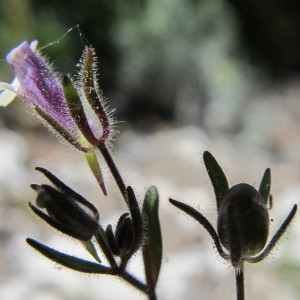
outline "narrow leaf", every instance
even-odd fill
[[[264,173],[259,187],[259,191],[261,195],[264,205],[268,205],[267,204],[269,197],[271,186],[271,173],[270,168],[267,168]]]
[[[275,247],[277,243],[282,237],[290,224],[295,216],[295,215],[297,211],[297,205],[295,204],[289,214],[284,221],[273,237],[271,238],[269,243],[262,252],[258,255],[257,256],[245,259],[248,262],[252,263],[256,263],[261,261],[266,258]]]
[[[228,182],[226,177],[222,169],[216,160],[210,152],[206,151],[205,151],[203,155],[203,158],[206,169],[212,183],[216,198],[217,204],[217,209],[218,211],[220,207],[225,193],[229,190]]]
[[[219,253],[223,258],[228,259],[229,257],[223,250],[220,243],[218,236],[215,230],[209,221],[199,212],[190,206],[188,205],[173,199],[169,199],[170,203],[172,204],[190,216],[198,222],[205,228],[212,238],[217,249]]]
[[[145,225],[145,245],[143,248],[143,256],[145,268],[146,278],[148,285],[153,288],[156,286],[161,266],[162,260],[162,240],[160,224],[158,211],[159,205],[159,196],[156,187],[152,186],[147,190],[143,205],[143,214]]]
[[[111,269],[105,266],[78,258],[73,256],[62,253],[47,246],[37,241],[30,238],[27,238],[26,240],[28,244],[43,255],[51,260],[68,268],[81,272],[87,273],[106,274],[112,274]]]

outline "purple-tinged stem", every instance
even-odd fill
[[[127,195],[126,186],[119,172],[111,155],[104,142],[105,141],[100,141],[100,144],[99,142],[98,147],[109,168],[113,176],[116,183],[117,184],[122,195],[128,206],[128,202]]]

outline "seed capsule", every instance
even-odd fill
[[[246,258],[254,255],[260,252],[266,244],[269,232],[269,216],[260,194],[256,189],[249,185],[244,183],[240,183],[230,188],[224,196],[222,203],[218,212],[217,229],[220,240],[222,244],[228,251],[236,256],[236,259]]]

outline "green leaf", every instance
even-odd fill
[[[162,240],[160,224],[158,211],[159,205],[159,196],[156,187],[152,186],[147,190],[143,205],[143,214],[145,226],[145,244],[143,248],[143,256],[145,268],[146,278],[148,285],[153,288],[156,286],[161,266],[162,260]]]
[[[217,211],[220,208],[223,198],[225,194],[229,189],[228,182],[226,177],[222,169],[216,160],[210,152],[206,151],[205,151],[203,155],[203,158],[206,169],[209,176],[214,189],[215,194],[217,203]]]
[[[73,256],[62,253],[47,246],[37,241],[30,238],[25,239],[29,245],[46,257],[53,261],[66,267],[77,271],[86,273],[105,274],[110,274],[112,273],[111,269],[105,266],[78,258]]]
[[[261,195],[264,205],[268,205],[267,204],[269,197],[271,186],[271,173],[270,168],[267,168],[265,171],[263,176],[259,187],[259,191]]]
[[[82,241],[82,243],[85,249],[92,255],[94,259],[100,263],[102,262],[98,255],[98,254],[94,245],[92,241],[93,240],[88,240],[90,241]]]

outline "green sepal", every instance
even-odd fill
[[[99,214],[97,209],[95,206],[82,196],[68,186],[59,179],[56,176],[46,169],[41,167],[36,167],[35,169],[40,172],[50,180],[58,190],[67,195],[70,197],[74,198],[74,200],[88,208],[92,211],[94,215],[98,215],[97,220],[98,222],[99,218]],[[34,190],[39,191],[39,187],[37,190],[33,187],[38,187],[38,185],[31,185],[31,186]]]
[[[82,241],[82,243],[85,249],[91,254],[94,259],[100,263],[102,262],[100,258],[92,241],[93,240],[88,240],[90,241]]]
[[[46,223],[59,231],[65,234],[80,240],[83,238],[84,239],[87,237],[79,235],[75,232],[75,233],[56,221],[40,210],[33,205],[29,202],[29,206],[35,214],[45,221]]]
[[[138,250],[142,243],[143,239],[143,231],[144,233],[143,226],[144,228],[143,219],[139,205],[134,192],[131,186],[127,186],[127,194],[128,204],[132,220],[134,233],[135,239],[135,246],[133,250]]]
[[[132,222],[131,218],[127,215],[124,219],[123,217],[118,223],[116,230],[115,237],[118,249],[120,249],[121,255],[126,255],[131,252],[132,249],[134,244],[134,234]]]
[[[106,232],[105,230],[107,240],[111,251],[115,256],[119,256],[120,254],[120,249],[118,247],[115,236],[113,230],[112,226],[110,223],[106,228]]]
[[[63,78],[63,89],[67,105],[70,113],[73,119],[84,136],[92,145],[96,145],[98,141],[97,140],[94,135],[88,123],[88,121],[82,104],[80,98],[74,85],[70,77],[66,75]]]
[[[79,142],[77,138],[75,138],[62,127],[56,120],[40,109],[37,106],[34,108],[39,115],[49,124],[50,124],[52,128],[53,128],[67,141],[72,145],[79,150],[83,152],[86,152],[90,150],[90,147],[86,146],[89,144],[86,140],[81,142]]]
[[[107,267],[100,264],[88,261],[69,255],[62,253],[43,244],[37,241],[27,237],[26,241],[30,246],[49,259],[61,265],[74,270],[85,273],[106,274],[111,274],[111,269]]]
[[[84,153],[85,158],[88,163],[89,166],[99,185],[102,191],[105,196],[107,195],[107,193],[105,185],[102,171],[96,154],[95,151],[90,151]]]
[[[271,172],[270,168],[267,168],[264,173],[259,187],[259,191],[261,195],[263,202],[263,203],[266,207],[269,198],[271,186]]]
[[[94,232],[93,228],[88,228],[83,226],[79,229],[76,227],[70,226],[69,222],[68,221],[67,226],[62,223],[57,221],[56,219],[51,216],[49,216],[46,214],[41,210],[37,208],[29,202],[29,206],[32,210],[32,211],[49,225],[61,232],[76,239],[83,241],[87,241],[91,239]],[[93,224],[94,228],[97,224]]]
[[[45,176],[49,179],[48,180],[52,182],[56,188],[65,194],[73,198],[78,202],[89,208],[94,214],[98,214],[97,208],[95,206],[82,196],[68,186],[64,183],[58,178],[56,176],[46,169],[41,167],[36,167],[35,169],[40,172]],[[31,185],[33,187],[37,185]]]
[[[108,137],[110,132],[110,128],[109,119],[106,113],[104,105],[101,102],[101,98],[102,96],[98,88],[97,78],[96,69],[95,71],[97,61],[94,52],[93,48],[85,46],[84,53],[81,60],[81,68],[80,72],[81,76],[81,84],[83,93],[91,107],[94,111],[101,123],[103,131],[101,139],[105,141]]]
[[[145,244],[143,248],[143,255],[145,270],[146,279],[149,286],[153,288],[156,286],[162,262],[162,250],[163,252],[162,240],[160,224],[158,211],[159,207],[159,196],[156,187],[152,186],[147,190],[143,204],[143,214],[145,226],[144,232],[145,234]]]
[[[214,191],[216,197],[217,207],[217,211],[220,208],[223,198],[225,194],[229,189],[229,187],[227,179],[222,169],[216,160],[210,152],[206,151],[205,151],[203,155],[203,158],[206,169],[212,183]]]
[[[91,239],[97,230],[100,216],[96,207],[80,195],[68,187],[55,176],[45,169],[41,168],[35,168],[41,172],[58,188],[56,189],[48,185],[40,185],[34,184],[30,186],[37,192],[36,203],[38,207],[45,209],[47,211],[47,215],[29,202],[29,205],[33,212],[41,218],[51,226],[64,233],[77,239],[86,241]]]
[[[169,199],[170,203],[184,212],[190,216],[198,222],[205,228],[212,238],[217,249],[220,254],[223,258],[228,259],[229,257],[223,250],[220,243],[219,238],[217,233],[211,224],[200,212],[188,205],[179,201],[173,199]]]

